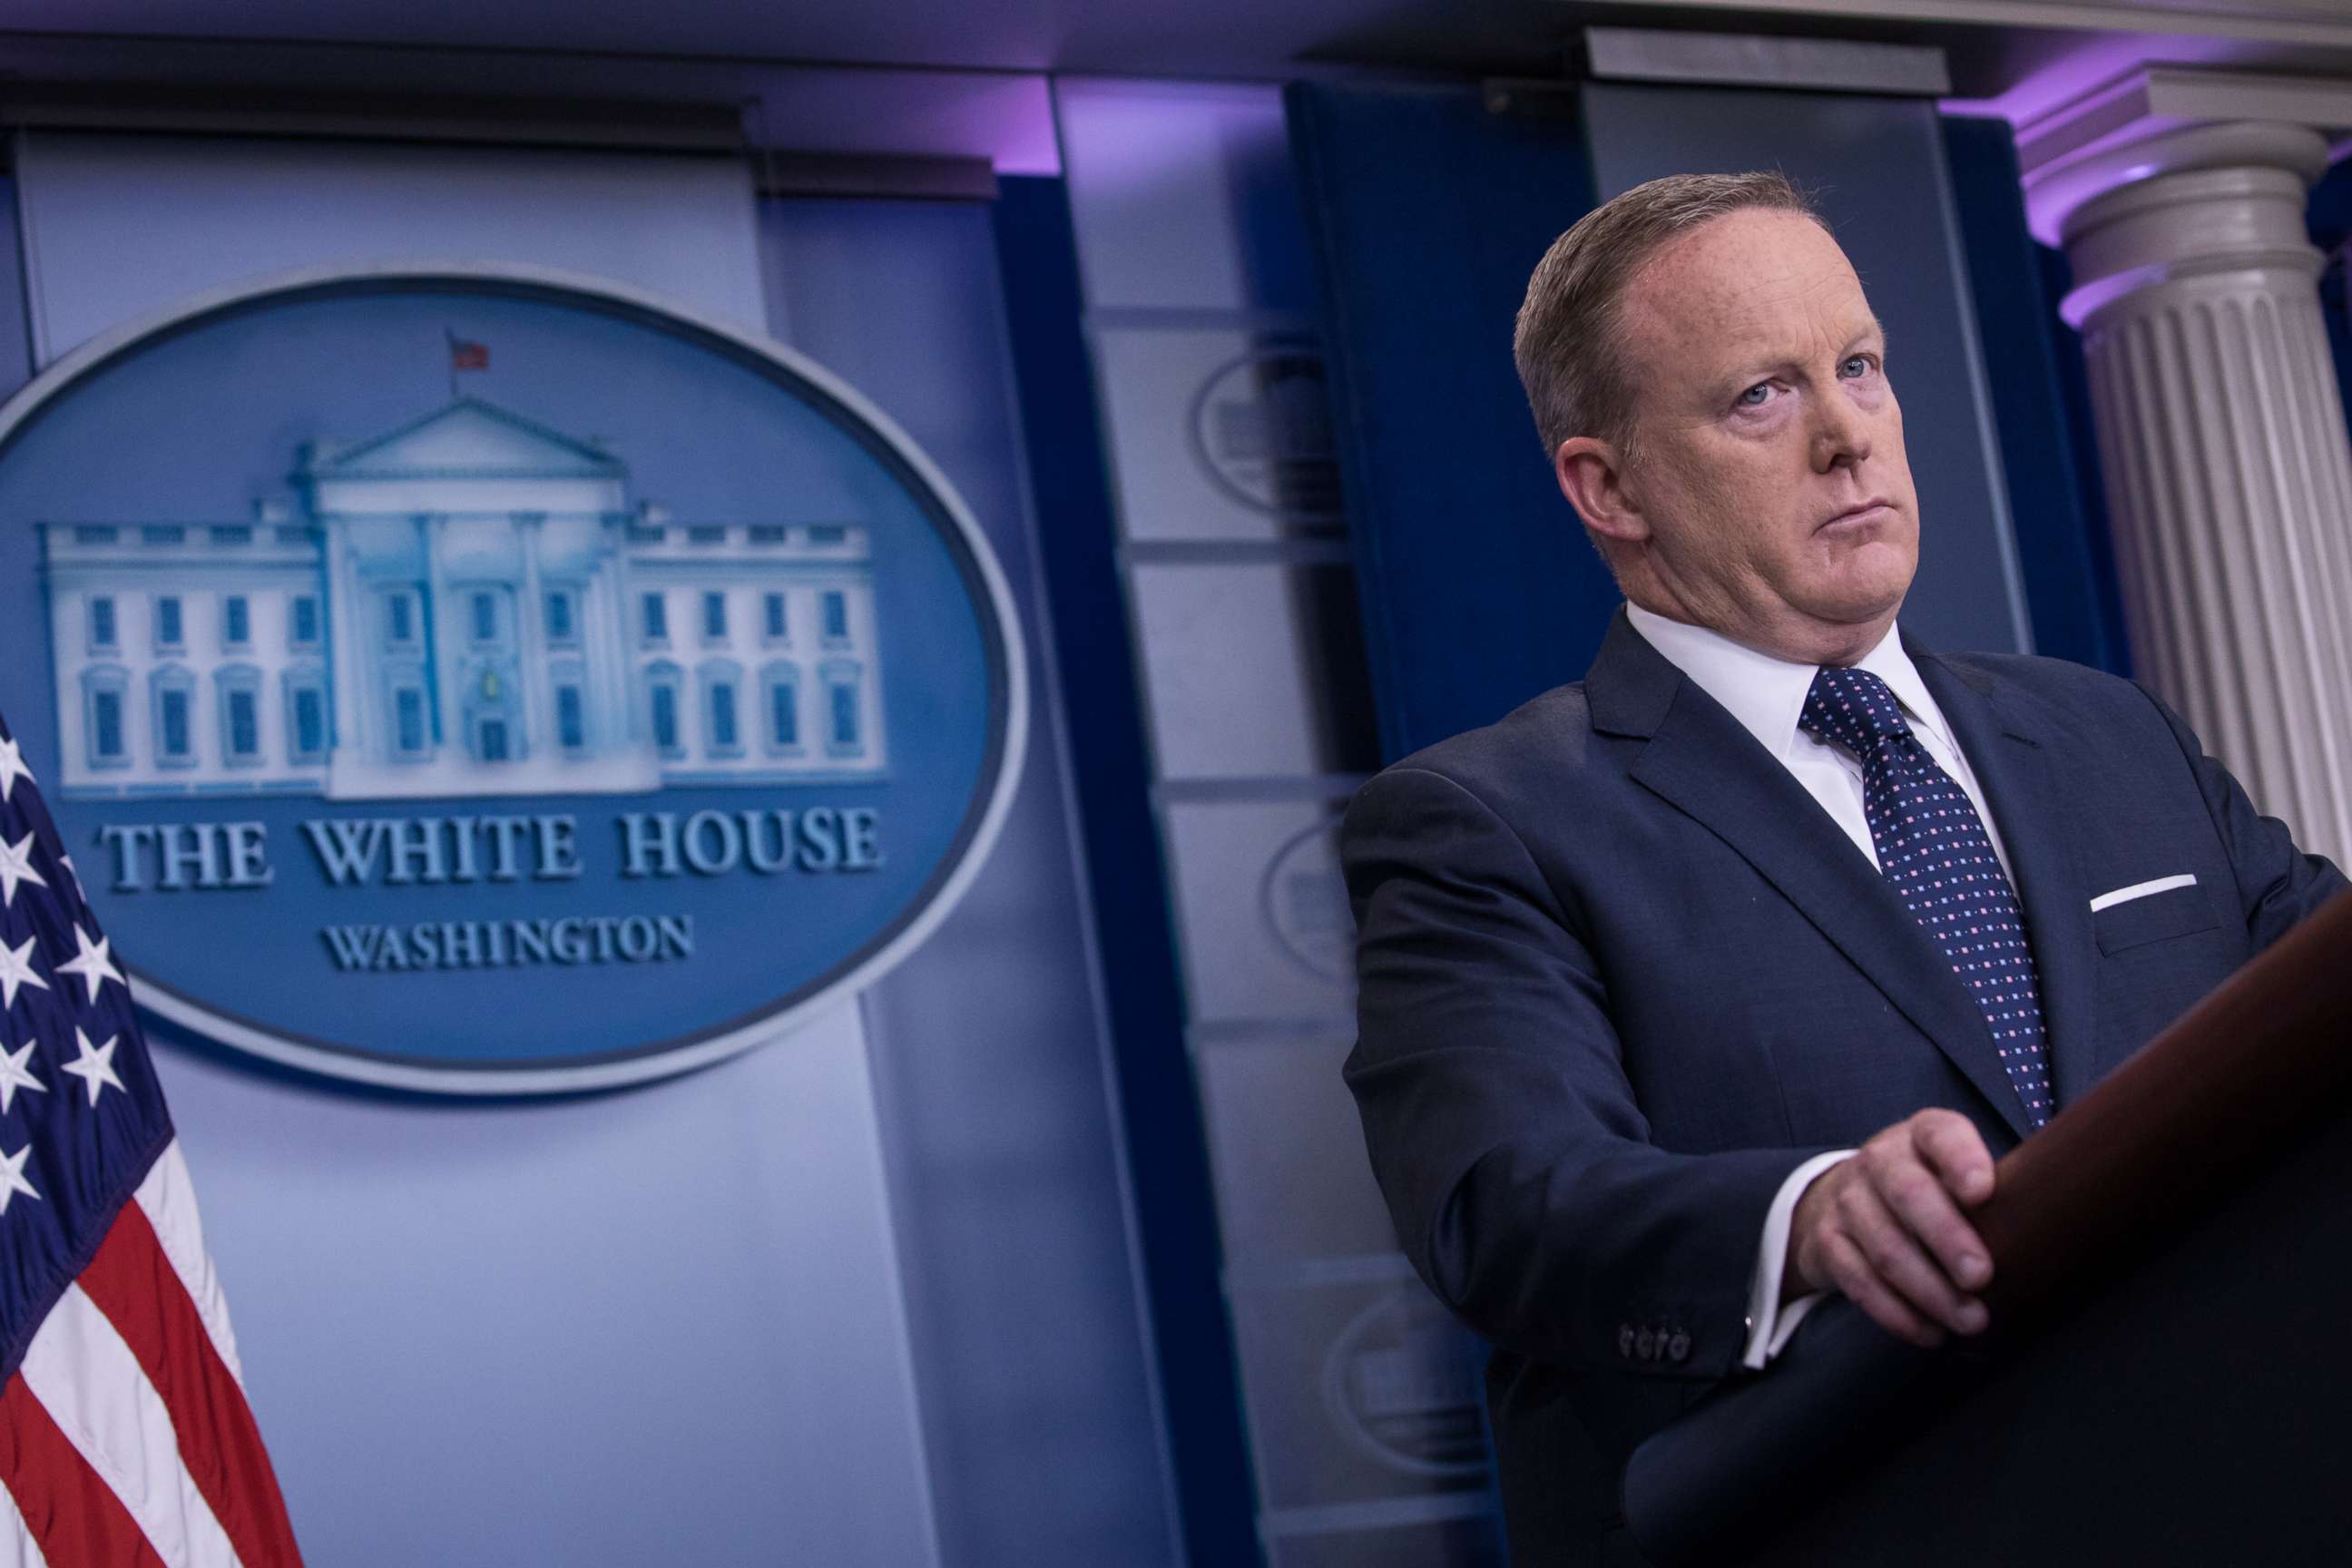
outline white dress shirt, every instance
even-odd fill
[[[1628,618],[1643,639],[1730,713],[1811,795],[1875,868],[1878,861],[1865,811],[1862,763],[1842,746],[1818,740],[1799,728],[1798,721],[1819,666],[1788,661],[1748,647],[1709,629],[1675,621],[1629,604]],[[1779,1300],[1793,1208],[1816,1176],[1853,1152],[1842,1150],[1817,1156],[1800,1165],[1782,1184],[1769,1210],[1752,1283],[1745,1365],[1759,1369],[1781,1350],[1822,1292],[1802,1297],[1781,1308]],[[1973,805],[2005,872],[2015,879],[1980,786],[1892,624],[1886,634],[1855,666],[1879,676],[1892,690],[1921,746],[1957,782]]]

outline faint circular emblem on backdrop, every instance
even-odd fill
[[[362,1080],[463,1093],[562,1089],[650,1079],[759,1044],[903,957],[959,897],[998,830],[1022,750],[1025,709],[1018,635],[1003,577],[977,525],[925,457],[849,386],[786,349],[617,288],[533,272],[451,268],[307,276],[208,300],[73,353],[0,410],[0,582],[20,585],[0,616],[0,698],[144,1005],[170,1025],[278,1060]]]
[[[1336,521],[1340,511],[1339,470],[1324,361],[1310,345],[1271,344],[1227,363],[1215,371],[1194,397],[1191,435],[1195,454],[1214,483],[1230,496],[1257,510],[1305,519]]]
[[[1351,1446],[1389,1468],[1431,1478],[1468,1478],[1485,1474],[1488,1454],[1480,1414],[1478,1358],[1467,1333],[1415,1282],[1387,1290],[1354,1316],[1337,1336],[1325,1358],[1322,1391],[1327,1412]]]
[[[1354,927],[1339,857],[1340,818],[1336,815],[1292,835],[1276,850],[1260,879],[1260,910],[1283,953],[1296,965],[1322,980],[1345,984],[1352,975]]]

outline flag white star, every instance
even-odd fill
[[[29,1071],[27,1065],[38,1041],[29,1041],[14,1054],[0,1050],[0,1113],[5,1113],[12,1108],[14,1095],[20,1089],[47,1093],[46,1086]]]
[[[76,957],[57,964],[54,971],[59,974],[78,973],[87,982],[88,1003],[95,1004],[104,980],[112,979],[118,984],[124,984],[121,974],[110,962],[110,939],[101,937],[93,942],[89,935],[78,924],[73,928],[79,948]]]
[[[37,1201],[41,1194],[22,1176],[23,1168],[34,1146],[29,1142],[23,1149],[11,1155],[0,1148],[0,1216],[5,1215],[15,1194],[20,1193]]]
[[[50,989],[48,983],[34,972],[31,954],[36,944],[35,937],[27,936],[22,944],[13,949],[0,942],[0,1009],[12,1007],[19,988],[28,984],[38,989]]]
[[[12,739],[0,739],[0,802],[7,802],[12,795],[14,783],[19,778],[37,784],[31,770],[23,763],[18,744]]]
[[[29,831],[13,847],[0,839],[0,908],[12,907],[14,896],[20,883],[28,881],[37,886],[47,886],[47,880],[30,864],[35,835]]]
[[[97,1105],[104,1088],[110,1086],[127,1093],[127,1089],[114,1071],[111,1058],[120,1041],[120,1036],[110,1037],[103,1046],[94,1047],[84,1031],[76,1027],[76,1041],[82,1055],[75,1061],[64,1064],[60,1070],[85,1079],[90,1106]]]

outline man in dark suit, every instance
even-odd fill
[[[1517,362],[1559,481],[1627,597],[1585,679],[1383,771],[1349,807],[1342,851],[1359,929],[1360,1038],[1346,1068],[1402,1247],[1430,1287],[1494,1346],[1488,1391],[1516,1563],[1616,1561],[1617,1486],[1630,1449],[1718,1382],[1768,1366],[1822,1294],[1842,1292],[1889,1331],[1921,1344],[1983,1331],[1990,1262],[1967,1215],[1991,1193],[1994,1162],[2344,883],[2333,865],[2300,852],[2155,696],[2135,684],[2051,659],[1933,654],[1902,638],[1895,622],[1916,563],[1919,520],[1880,326],[1836,241],[1780,175],[1677,176],[1620,195],[1561,237],[1537,270],[1518,322]]]

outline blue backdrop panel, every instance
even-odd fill
[[[2087,438],[2087,412],[2067,405],[2065,372],[2081,378],[2080,348],[2056,311],[2056,298],[2046,289],[2042,257],[2026,226],[2012,130],[1999,119],[1947,117],[1940,122],[1991,403],[2004,460],[2006,486],[2036,651],[2127,675],[2129,660],[2094,447]]]
[[[2347,310],[2347,247],[2352,247],[2352,160],[2337,161],[2313,188],[2308,204],[2308,222],[2311,238],[2328,258],[2320,283],[2324,316],[2341,387],[2352,387],[2352,310]],[[2347,418],[2352,418],[2352,406],[2347,406]]]
[[[28,318],[22,305],[25,295],[22,247],[13,244],[0,247],[0,395],[12,393],[31,378],[32,356]],[[19,224],[19,198],[16,180],[0,175],[0,232],[16,234]]]
[[[1512,325],[1530,271],[1552,240],[1592,205],[1592,181],[1570,98],[1549,94],[1535,112],[1490,112],[1476,89],[1298,85],[1286,91],[1293,142],[1322,271],[1334,402],[1382,747],[1387,759],[1497,717],[1528,697],[1584,672],[1618,598],[1612,581],[1553,482],[1510,360]]]
[[[1050,642],[1073,745],[1069,759],[1114,1061],[1107,1078],[1118,1101],[1153,1353],[1184,1552],[1190,1563],[1244,1565],[1259,1562],[1244,1422],[1221,1286],[1212,1180],[1193,1073],[1181,1030],[1184,1008],[1168,875],[1151,811],[1148,739],[1116,556],[1117,530],[1081,318],[1078,254],[1066,184],[1055,177],[1005,177],[993,214],[1011,352],[1051,617],[1038,636]]]
[[[1731,89],[1601,86],[1524,95],[1497,106],[1472,89],[1298,86],[1287,94],[1296,146],[1322,266],[1339,430],[1384,750],[1390,757],[1496,717],[1547,687],[1581,675],[1618,596],[1544,463],[1508,354],[1512,320],[1531,268],[1551,239],[1598,200],[1670,172],[1780,166],[1818,194],[1889,328],[1924,523],[1922,573],[1905,610],[1906,625],[1939,647],[2032,647],[2046,626],[2053,652],[2113,668],[2122,658],[2102,539],[2089,529],[2053,374],[2053,321],[2023,243],[2013,168],[1964,125],[1950,154],[1931,106],[1911,100]],[[2032,542],[2021,551],[2011,513]]]
[[[795,1037],[701,1071],[626,1092],[459,1105],[268,1072],[203,1049],[175,1028],[150,1032],[234,1315],[250,1396],[310,1559],[354,1567],[806,1562],[895,1567],[937,1563],[918,1386],[894,1257],[866,1034],[854,1014],[836,1013]],[[279,141],[268,149],[155,136],[17,168],[24,248],[52,283],[89,256],[140,253],[141,267],[111,268],[127,311],[221,279],[208,271],[261,235],[283,241],[278,263],[366,254],[366,235],[398,228],[451,253],[594,272],[620,247],[646,263],[639,280],[740,321],[761,305],[750,182],[740,163],[709,179],[689,158],[503,158],[497,151]],[[1071,863],[1066,821],[1021,835],[1011,820],[980,883]],[[1065,973],[1087,963],[1083,927],[1045,928],[997,921],[991,952],[1019,952]],[[967,995],[940,1043],[988,1061],[996,1016]],[[0,626],[37,613],[38,580],[0,572]],[[1025,548],[1027,515],[999,510],[982,521],[1005,560]],[[500,999],[520,1031],[550,1026],[534,993]],[[450,180],[501,186],[459,211],[444,199]],[[139,428],[125,427],[109,462],[147,461]],[[1019,449],[1006,443],[993,462],[1017,494]],[[170,179],[169,224],[140,195]],[[710,198],[690,220],[672,198],[689,186]],[[517,346],[499,341],[490,376],[515,371]],[[985,364],[964,368],[975,400],[991,395]],[[26,304],[0,268],[0,306]],[[419,353],[446,355],[436,318]],[[943,453],[960,487],[983,488]],[[1100,1183],[1108,1156],[1075,1181]],[[248,961],[237,982],[268,982]],[[370,360],[351,379],[388,374]]]
[[[1922,532],[1920,571],[1903,610],[1903,626],[1936,648],[2018,651],[2032,647],[1996,437],[1937,116],[1931,104],[1914,100],[1750,89],[1595,86],[1584,97],[1598,191],[1604,199],[1650,179],[1676,173],[1780,168],[1816,196],[1889,332],[1888,370],[1904,408],[1907,454],[1918,490]]]
[[[1033,521],[1012,353],[1028,348],[1020,316],[1009,320],[992,210],[980,203],[764,201],[760,220],[775,331],[861,387],[917,440],[989,527],[1028,636],[1036,713],[1020,790],[987,872],[924,946],[865,996],[941,1563],[1173,1564],[1178,1553],[1129,1228],[1106,1039],[1088,979],[1089,919],[1069,779],[1083,781],[1102,739],[1055,679],[1040,535],[1065,521],[1040,484]],[[1055,426],[1028,449],[1095,448]]]

